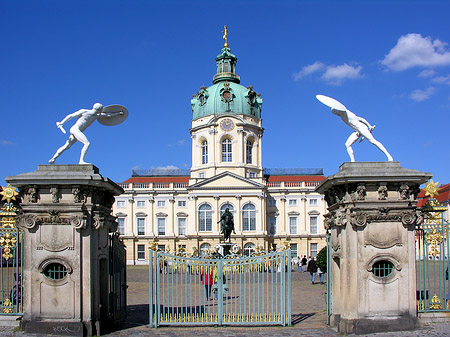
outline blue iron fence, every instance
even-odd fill
[[[285,326],[291,324],[291,285],[290,250],[258,256],[228,259],[192,258],[171,255],[163,252],[149,251],[150,260],[149,276],[150,286],[149,296],[150,326],[155,327],[166,325],[281,325]]]

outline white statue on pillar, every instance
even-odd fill
[[[104,107],[99,103],[95,103],[92,109],[81,109],[73,113],[68,115],[60,122],[56,122],[57,127],[65,134],[66,132],[63,126],[64,123],[76,117],[78,118],[74,125],[70,128],[70,135],[65,144],[58,149],[53,157],[48,162],[53,165],[55,161],[65,150],[69,149],[76,141],[82,142],[83,146],[80,157],[79,164],[89,164],[84,161],[88,149],[90,145],[89,141],[83,133],[97,118],[101,124],[110,126],[119,124],[127,118],[128,112],[125,107],[118,105],[112,105]]]
[[[393,158],[382,144],[373,137],[372,133],[376,125],[371,125],[368,121],[363,118],[356,115],[345,107],[342,103],[332,98],[321,95],[316,95],[317,100],[330,107],[333,114],[340,116],[343,121],[355,131],[350,135],[345,144],[352,163],[355,162],[353,150],[351,146],[359,139],[361,138],[360,142],[366,139],[384,153],[387,157],[388,161],[393,161]]]

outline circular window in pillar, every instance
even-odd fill
[[[372,271],[373,275],[379,278],[385,278],[391,275],[394,269],[394,265],[391,261],[385,260],[379,260],[374,263],[372,267]]]
[[[56,282],[64,280],[68,274],[72,273],[72,269],[66,262],[61,259],[52,259],[45,261],[39,266],[39,270],[48,280]]]

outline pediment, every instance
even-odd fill
[[[189,187],[189,190],[204,189],[209,189],[207,190],[216,189],[264,189],[265,185],[257,183],[251,180],[246,178],[227,171],[210,178],[208,178]]]

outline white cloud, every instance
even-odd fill
[[[384,65],[390,69],[396,71],[402,71],[414,67],[429,67],[450,65],[450,52],[447,48],[447,43],[441,41],[437,39],[433,41],[431,37],[423,37],[419,34],[408,34],[400,37],[396,44],[389,52],[381,62]]]
[[[325,68],[325,66],[322,62],[318,61],[317,61],[314,63],[309,65],[302,68],[299,72],[293,73],[293,75],[292,75],[295,81],[299,80],[308,75],[317,71],[321,70]]]
[[[450,85],[450,75],[446,76],[441,76],[433,78],[431,81],[435,83],[446,84]]]
[[[434,94],[435,90],[435,88],[433,87],[429,87],[428,89],[422,90],[418,89],[413,91],[410,95],[410,98],[414,100],[419,102],[423,101],[427,99],[432,95]]]
[[[180,140],[176,143],[181,146],[184,144],[185,140]]]
[[[13,142],[5,140],[0,140],[0,144],[10,145],[15,144]]]
[[[179,168],[177,166],[170,165],[163,167],[159,166],[155,168],[153,167],[151,167],[151,169],[160,170],[179,170]]]
[[[363,66],[352,66],[345,63],[343,65],[335,66],[328,66],[325,72],[322,76],[323,79],[334,85],[339,85],[345,79],[357,79],[362,77],[361,72]]]
[[[436,71],[432,69],[426,69],[422,71],[421,71],[418,76],[424,78],[431,77],[435,75],[436,73]]]

